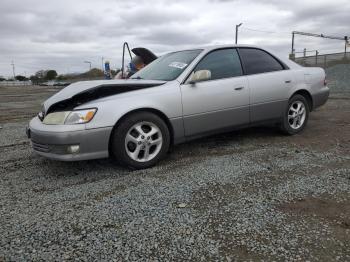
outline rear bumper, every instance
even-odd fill
[[[72,126],[73,130],[69,130],[69,126],[64,127],[60,126],[56,126],[57,131],[54,126],[50,125],[50,126],[42,124],[40,120],[37,117],[32,119],[26,131],[27,135],[31,140],[33,150],[38,154],[47,158],[63,161],[75,161],[92,159],[105,158],[109,156],[108,149],[109,140],[112,129],[112,127],[99,128],[86,130],[84,125],[79,127],[80,131],[76,126]],[[79,146],[79,150],[74,153],[70,152],[68,148],[72,146]]]
[[[327,101],[329,97],[329,94],[330,92],[328,87],[324,87],[323,89],[318,92],[314,94],[313,95],[313,109],[315,109],[325,104]]]

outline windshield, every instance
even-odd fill
[[[167,54],[161,57],[160,57],[132,76],[132,80],[133,79],[160,80],[169,81],[176,79],[187,67],[199,54],[203,50],[188,50],[186,51],[181,51]]]

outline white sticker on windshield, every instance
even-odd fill
[[[173,62],[171,63],[167,66],[181,69],[184,69],[187,65],[186,63],[178,62]]]

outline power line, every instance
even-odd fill
[[[242,29],[249,30],[247,31],[259,32],[263,33],[276,34],[291,34],[290,32],[286,32],[280,31],[281,32],[273,31],[269,31],[257,29],[247,27],[243,26],[242,25]]]

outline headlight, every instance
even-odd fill
[[[70,112],[64,123],[67,124],[82,124],[90,122],[93,118],[97,110],[98,109],[88,109],[84,110],[79,110]]]
[[[44,118],[43,123],[49,125],[61,125],[65,124],[69,125],[74,124],[82,124],[87,123],[92,120],[97,110],[98,109],[84,109],[86,110],[67,111],[50,113]]]
[[[70,113],[69,111],[66,111],[62,112],[57,112],[51,113],[46,116],[43,121],[43,124],[51,125],[55,125],[64,124],[67,117]]]

